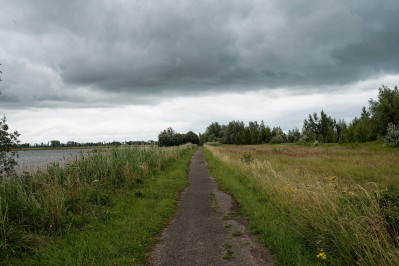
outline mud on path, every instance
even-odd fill
[[[182,194],[181,201],[175,217],[162,234],[160,242],[154,248],[151,254],[151,264],[156,265],[273,265],[273,259],[269,252],[259,242],[255,236],[251,234],[246,222],[241,216],[232,215],[234,202],[231,196],[219,190],[216,181],[209,175],[202,148],[198,148],[191,161],[189,177],[190,184]]]

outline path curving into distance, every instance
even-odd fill
[[[154,248],[151,254],[151,264],[156,265],[273,265],[273,260],[270,254],[249,231],[246,221],[242,217],[229,215],[232,210],[234,201],[231,196],[219,190],[216,181],[209,175],[202,148],[198,148],[191,161],[189,177],[190,184],[185,190],[182,195],[180,204],[175,217],[162,234],[160,242]],[[242,232],[241,236],[237,233],[232,237],[233,232]]]

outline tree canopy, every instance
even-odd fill
[[[0,119],[0,177],[4,178],[3,177],[15,174],[15,165],[17,165],[17,162],[15,158],[18,154],[14,151],[11,151],[11,148],[16,146],[19,142],[18,138],[19,134],[17,131],[9,132],[9,128],[5,116]]]
[[[191,131],[190,131],[185,134],[176,133],[174,129],[170,127],[161,132],[158,136],[158,145],[161,146],[175,146],[187,143],[199,144],[200,142],[198,135]]]

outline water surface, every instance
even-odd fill
[[[16,168],[17,173],[20,174],[23,172],[33,173],[39,170],[45,170],[49,164],[56,162],[62,166],[73,160],[77,157],[81,156],[82,153],[85,154],[92,149],[61,149],[59,150],[36,150],[18,151],[19,157],[20,158],[16,158],[18,165]]]

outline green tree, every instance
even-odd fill
[[[260,126],[259,143],[265,144],[263,143],[269,143],[272,137],[271,132],[271,130],[269,126],[265,126],[263,121],[262,121]]]
[[[299,129],[295,128],[296,129],[290,130],[288,132],[287,137],[287,141],[293,143],[295,143],[299,141],[301,137],[301,133],[300,133]]]
[[[50,143],[51,143],[51,147],[60,147],[61,145],[60,141],[58,140],[51,140]]]
[[[245,127],[244,134],[244,142],[243,140],[242,144],[251,144],[251,132],[249,127]]]
[[[176,133],[174,129],[170,127],[158,134],[158,145],[161,146],[176,146],[190,142],[194,144],[199,144],[200,140],[198,136],[194,132],[190,131],[186,134]]]
[[[372,125],[372,123],[369,112],[367,112],[365,107],[362,108],[362,113],[360,118],[355,117],[351,123],[350,124],[347,131],[347,141],[350,142],[364,142],[371,141],[376,139],[376,135]]]
[[[372,116],[369,126],[373,126],[375,129],[375,133],[382,136],[386,135],[388,124],[392,123],[396,125],[399,124],[399,91],[397,85],[392,89],[383,85],[379,90],[378,99],[376,100],[370,99],[369,102],[370,106],[369,108]]]
[[[248,126],[250,133],[250,143],[248,144],[257,144],[259,143],[260,127],[257,121],[252,122],[250,121]]]
[[[273,127],[272,131],[271,132],[272,138],[276,136],[281,135],[285,140],[286,136],[282,129],[280,128],[282,127]]]
[[[320,135],[321,135],[320,140],[325,142],[328,143],[336,142],[338,138],[336,130],[336,120],[330,117],[323,111],[322,109],[319,123]]]
[[[194,144],[200,144],[200,140],[198,135],[191,131],[190,131],[186,133],[184,139],[185,137],[185,143],[189,143],[190,142]]]
[[[173,130],[174,129],[170,127],[160,133],[158,136],[158,142],[159,146],[172,146],[176,145],[173,143],[175,142],[174,140],[176,132]]]
[[[223,141],[224,143],[229,144],[244,144],[245,142],[244,136],[245,130],[244,122],[240,121],[231,121],[227,126],[224,132]]]
[[[213,122],[212,124],[207,127],[206,132],[207,140],[210,141],[221,141],[221,140],[223,136],[222,129],[221,125],[217,122]]]
[[[314,115],[309,114],[308,119],[305,119],[302,131],[303,131],[304,139],[307,141],[312,142],[316,140],[320,133],[319,124],[319,119],[316,112],[312,114]]]
[[[281,143],[283,143],[287,141],[287,137],[286,135],[280,127],[273,127],[272,131],[271,132],[271,138],[270,143],[276,144]]]
[[[207,138],[206,134],[201,134],[200,132],[199,137],[200,141],[200,145],[203,145],[206,141],[207,143]]]
[[[305,140],[311,142],[317,140],[320,142],[324,142],[328,143],[332,142],[336,142],[339,138],[337,131],[337,125],[336,120],[330,117],[322,110],[320,114],[320,119],[317,114],[318,113],[313,113],[313,115],[309,115],[307,120],[305,118],[302,131]]]
[[[5,176],[9,176],[15,174],[15,167],[17,164],[15,157],[19,157],[16,151],[11,151],[11,148],[16,147],[20,141],[18,140],[19,134],[17,131],[9,132],[9,128],[5,116],[0,119],[0,177],[4,178]]]
[[[347,143],[349,141],[348,136],[348,127],[345,121],[343,120],[339,120],[337,124],[337,131],[338,139],[339,143]]]

